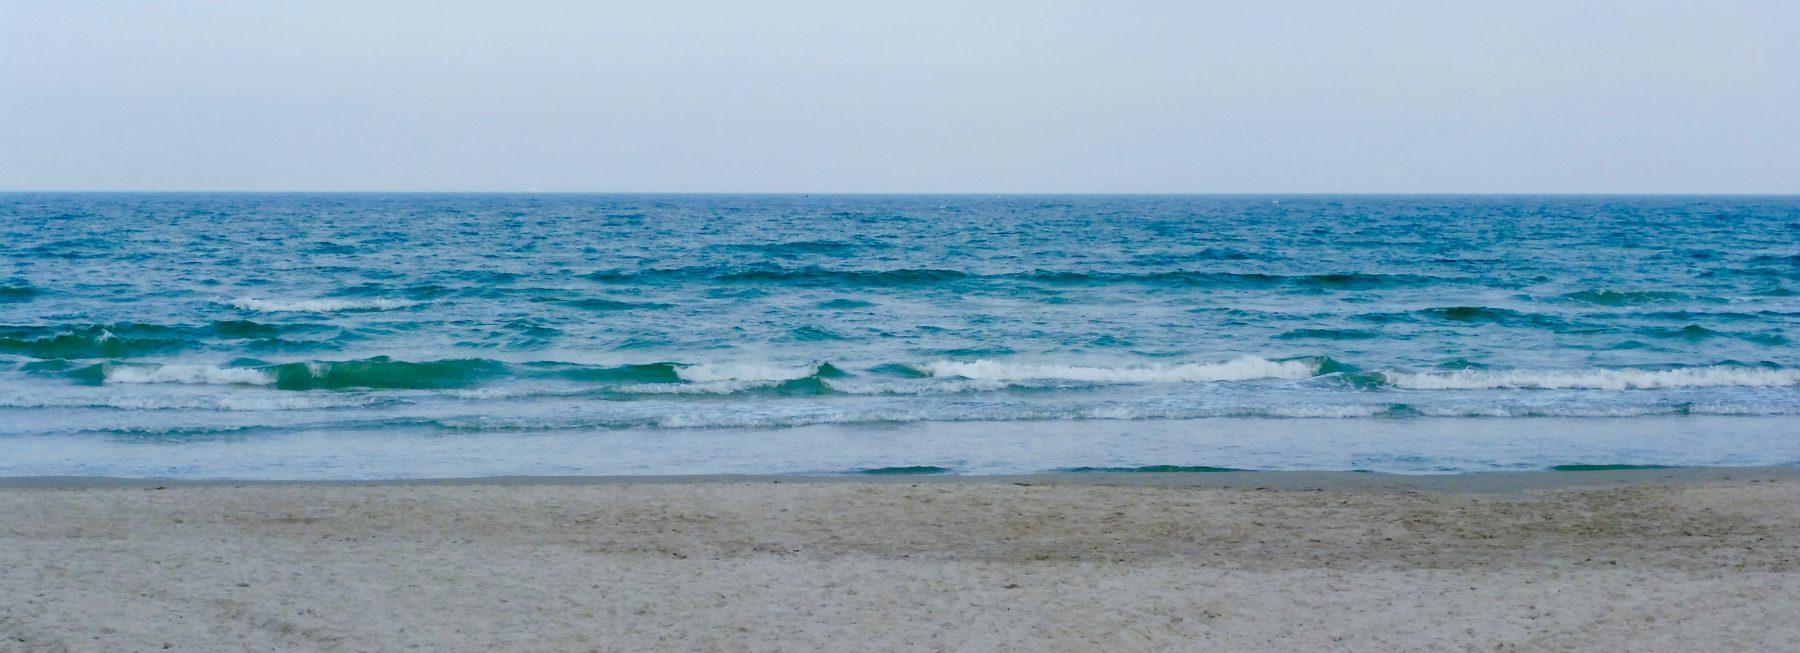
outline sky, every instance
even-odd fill
[[[1800,2],[1717,0],[1139,2],[1135,1],[710,2],[200,1],[0,0],[0,190],[1174,193],[1800,193]]]

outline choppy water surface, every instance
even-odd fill
[[[1800,462],[1800,198],[1652,197],[1280,197],[83,195],[0,194],[0,454],[0,474],[94,474],[308,478],[544,473],[837,472],[886,467],[931,467],[973,473],[1158,465],[1447,471],[1535,468],[1567,463],[1778,464]]]

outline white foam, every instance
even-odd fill
[[[1687,413],[1693,415],[1750,416],[1766,416],[1795,414],[1796,407],[1762,404],[1736,404],[1712,402],[1690,404],[1687,408]]]
[[[1318,418],[1343,419],[1372,417],[1388,413],[1387,406],[1360,404],[1335,405],[1329,404],[1289,404],[1266,406],[1267,416],[1289,418]],[[1256,417],[1255,411],[1246,410],[1242,416]]]
[[[589,388],[498,387],[489,388],[457,389],[444,391],[445,395],[461,399],[481,401],[488,401],[535,398],[540,397],[564,397],[585,395],[594,392]]]
[[[1016,385],[1005,381],[979,380],[934,380],[928,383],[906,382],[863,382],[840,379],[825,379],[824,384],[833,391],[856,395],[930,395],[984,392],[1002,390]]]
[[[232,300],[227,304],[240,309],[261,312],[323,312],[391,310],[410,307],[419,303],[406,300],[380,299],[356,301],[352,300],[329,299],[271,300],[245,297]]]
[[[697,383],[724,381],[766,381],[783,382],[812,376],[819,371],[820,365],[816,363],[799,366],[790,366],[762,363],[721,363],[717,364],[700,364],[678,367],[675,372],[682,380]]]
[[[225,385],[269,385],[275,383],[276,377],[273,373],[258,369],[187,364],[171,364],[169,365],[147,366],[134,365],[122,366],[108,365],[104,371],[104,381],[111,383],[140,384],[163,383]]]
[[[364,397],[349,397],[335,396],[328,398],[314,396],[285,394],[280,396],[230,396],[218,398],[215,409],[225,411],[270,411],[315,410],[337,408],[364,407],[377,403],[376,398]]]
[[[1436,418],[1624,418],[1681,415],[1702,415],[1768,417],[1794,414],[1794,410],[1788,406],[1761,403],[1746,404],[1707,403],[1702,404],[1664,405],[1584,406],[1580,405],[1558,406],[1527,406],[1517,405],[1414,407],[1421,416]]]
[[[613,388],[614,391],[631,394],[702,395],[729,395],[748,390],[779,385],[784,380],[755,380],[751,381],[731,380],[722,380],[680,384],[658,383],[625,385]]]
[[[674,429],[713,428],[770,428],[793,427],[828,424],[912,423],[929,421],[936,422],[956,422],[989,419],[995,415],[989,411],[920,411],[901,409],[878,409],[874,410],[829,410],[782,414],[729,413],[677,414],[662,416],[655,421],[658,427]],[[1009,411],[1002,415],[1005,421],[1068,419],[1070,415],[1029,411]]]
[[[959,377],[976,380],[1060,380],[1105,383],[1204,382],[1267,379],[1305,379],[1317,374],[1318,364],[1308,361],[1272,361],[1251,355],[1222,363],[1111,367],[1040,364],[1023,364],[986,360],[970,362],[941,361],[924,364],[920,370],[934,377]]]
[[[1528,389],[1584,389],[1617,390],[1716,387],[1775,387],[1800,385],[1800,369],[1776,369],[1728,366],[1709,366],[1659,370],[1617,369],[1559,370],[1513,370],[1503,371],[1469,370],[1429,373],[1383,372],[1389,383],[1400,388],[1431,390]]]
[[[189,410],[247,412],[266,411],[297,411],[369,406],[377,403],[374,398],[336,396],[324,397],[294,393],[295,394],[247,396],[175,396],[159,395],[137,396],[96,396],[85,394],[77,396],[0,398],[0,407],[11,408],[103,408],[140,411],[176,411]]]

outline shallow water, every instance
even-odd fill
[[[1800,197],[1335,197],[160,195],[0,194],[0,451],[0,474],[97,474],[279,478],[343,478],[504,473],[823,473],[920,466],[964,474],[1157,465],[1449,472],[1588,464],[1787,464],[1800,460]]]

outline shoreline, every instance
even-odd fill
[[[1058,472],[1006,475],[912,474],[771,475],[752,474],[563,476],[543,475],[400,479],[280,480],[141,478],[94,476],[32,476],[0,477],[0,491],[27,489],[61,489],[243,487],[542,486],[727,484],[1022,485],[1171,487],[1306,491],[1407,491],[1464,494],[1516,494],[1530,491],[1747,480],[1762,481],[1800,479],[1800,466],[1759,466],[1751,467],[1666,467],[1583,470],[1537,470],[1443,474],[1401,474],[1337,471],[1268,471],[1242,470],[1199,472]]]

